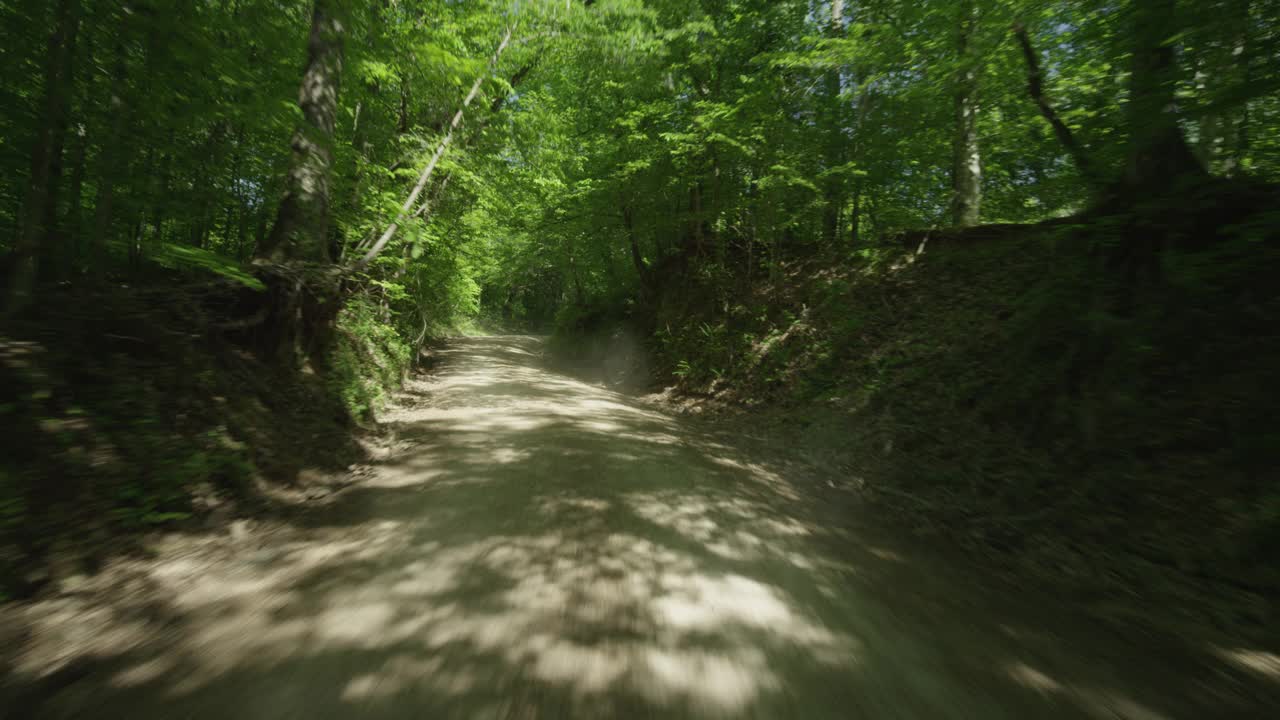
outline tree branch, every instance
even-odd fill
[[[1037,54],[1032,46],[1030,38],[1025,26],[1021,22],[1013,24],[1012,29],[1019,43],[1027,66],[1028,76],[1028,93],[1036,104],[1041,115],[1050,123],[1057,139],[1071,157],[1084,179],[1095,188],[1101,187],[1104,183],[1091,159],[1079,143],[1070,129],[1060,118],[1044,94],[1043,85],[1043,75]]]
[[[488,70],[477,78],[471,89],[454,115],[431,159],[420,175],[418,181],[399,211],[395,220],[391,223],[365,255],[354,265],[353,269],[362,270],[381,253],[398,230],[401,224],[407,220],[419,197],[427,185],[439,162],[453,141],[455,132],[461,124],[466,109],[479,93],[481,87],[495,69],[512,36],[512,28],[508,27],[502,40],[490,61]]]

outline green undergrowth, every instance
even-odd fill
[[[1246,628],[1274,627],[1274,601],[1280,590],[1280,418],[1275,411],[1280,384],[1280,290],[1280,254],[1276,234],[1280,219],[1269,200],[1227,212],[1211,197],[1180,210],[1157,204],[1134,212],[989,233],[942,233],[924,242],[861,250],[839,259],[793,264],[747,291],[729,294],[712,282],[685,282],[662,299],[654,344],[657,367],[685,392],[781,414],[808,448],[836,457],[851,481],[914,518],[912,526],[931,529],[973,550],[1018,561],[1120,613],[1153,601],[1194,614],[1193,620]]]
[[[348,302],[338,317],[336,342],[326,380],[333,394],[340,398],[351,417],[362,422],[373,421],[378,410],[384,407],[390,392],[402,384],[410,368],[414,353],[409,343],[385,318],[378,305],[362,297],[357,297]]]

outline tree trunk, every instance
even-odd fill
[[[127,79],[127,49],[121,41],[116,47],[116,56],[109,102],[112,118],[111,128],[100,153],[97,190],[94,206],[93,228],[87,255],[87,260],[92,275],[99,277],[104,273],[107,256],[106,249],[114,212],[116,196],[116,184],[123,175],[128,155],[126,132],[133,107],[126,101]]]
[[[631,259],[639,279],[642,296],[647,299],[650,289],[651,279],[649,269],[644,260],[634,222],[634,212],[629,205],[623,203],[622,208],[623,223],[627,234]]]
[[[63,109],[64,113],[57,125],[53,134],[53,142],[49,155],[50,162],[47,184],[47,196],[44,206],[45,216],[42,223],[44,234],[40,241],[40,250],[45,268],[51,279],[62,280],[69,257],[66,251],[66,232],[61,222],[60,209],[60,199],[64,172],[65,148],[70,112],[70,87]],[[69,72],[63,76],[69,87],[71,80]],[[71,65],[68,61],[68,72]]]
[[[1204,170],[1192,152],[1179,125],[1175,95],[1177,75],[1174,40],[1181,28],[1178,20],[1176,0],[1145,0],[1131,5],[1130,16],[1133,50],[1127,114],[1129,145],[1125,179],[1130,186],[1152,189],[1168,189],[1180,179],[1204,175]]]
[[[1249,103],[1245,102],[1240,108],[1231,133],[1228,152],[1223,171],[1228,177],[1237,175],[1249,157],[1250,145],[1251,117]],[[1255,51],[1252,22],[1250,11],[1250,3],[1242,2],[1239,6],[1237,37],[1232,53],[1234,65],[1241,66],[1241,81],[1244,87],[1252,87],[1254,80],[1253,64],[1248,54]]]
[[[842,202],[842,182],[834,173],[835,169],[843,164],[845,156],[845,138],[843,130],[840,98],[841,92],[841,72],[838,67],[827,70],[824,78],[826,113],[826,167],[828,174],[823,184],[823,216],[822,235],[824,243],[829,245],[835,242],[839,233],[840,213]],[[844,0],[831,0],[831,15],[827,33],[830,38],[839,38],[843,33]]]
[[[698,180],[690,189],[689,228],[689,238],[693,257],[701,257],[703,253],[704,242],[702,196],[702,181]]]
[[[308,46],[308,57],[298,101],[303,117],[291,140],[292,151],[284,196],[271,231],[263,247],[259,248],[258,258],[274,262],[328,262],[329,184],[333,158],[333,141],[343,60],[344,23],[335,13],[334,0],[315,0]]]
[[[64,230],[69,236],[67,247],[69,259],[78,264],[83,262],[83,242],[86,229],[83,214],[83,192],[86,173],[86,160],[88,140],[85,124],[78,124],[74,130],[75,136],[74,149],[72,153],[70,184],[66,210],[66,216],[69,227]]]
[[[978,224],[980,216],[982,171],[977,127],[978,111],[977,99],[978,89],[978,59],[972,45],[977,24],[977,7],[974,0],[963,0],[959,4],[956,40],[959,66],[955,80],[955,121],[952,150],[953,223],[960,227],[970,227]]]
[[[409,111],[410,101],[410,89],[407,77],[406,78],[401,80],[400,85],[400,101],[398,115],[397,133],[401,135],[408,133],[410,126],[410,115]]]
[[[860,177],[856,179],[852,200],[850,223],[850,235],[853,248],[861,244],[861,217],[862,211],[863,179]]]
[[[333,159],[333,142],[343,61],[345,23],[337,13],[336,0],[315,0],[308,44],[308,57],[298,98],[303,118],[291,141],[292,152],[283,197],[270,233],[256,255],[262,264],[275,266],[267,272],[268,302],[264,349],[281,363],[294,364],[300,351],[319,361],[328,342],[337,311],[337,288],[321,276],[330,262],[329,235],[329,185]]]
[[[29,301],[38,268],[39,255],[48,250],[45,246],[56,222],[56,185],[60,179],[62,149],[70,114],[71,74],[80,17],[78,0],[58,0],[55,9],[53,28],[47,42],[41,122],[32,147],[30,176],[19,234],[15,248],[15,260],[10,278],[5,317],[22,310]]]

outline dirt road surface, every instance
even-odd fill
[[[1172,640],[1124,640],[1035,592],[992,591],[977,572],[916,555],[857,517],[857,503],[835,503],[820,476],[779,459],[776,453],[543,368],[534,337],[459,339],[446,349],[437,371],[414,379],[387,418],[400,441],[362,480],[280,527],[240,523],[213,539],[181,534],[156,540],[151,558],[120,566],[108,598],[96,578],[25,607],[13,621],[22,649],[10,663],[9,718],[223,718],[249,720],[344,718],[842,718],[1129,718],[1136,719],[1263,717],[1279,706],[1280,663],[1274,655],[1239,647],[1190,647]]]

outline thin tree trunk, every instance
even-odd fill
[[[1021,48],[1028,71],[1028,93],[1036,104],[1042,116],[1051,126],[1058,141],[1071,157],[1082,177],[1096,189],[1102,185],[1103,181],[1091,159],[1076,139],[1070,129],[1060,118],[1043,92],[1043,76],[1037,54],[1034,49],[1025,26],[1019,23],[1014,25],[1013,30]]]
[[[399,106],[397,132],[402,135],[408,133],[410,126],[410,116],[409,112],[410,100],[410,88],[407,78],[400,81],[400,101]]]
[[[1225,115],[1220,122],[1221,140],[1217,155],[1217,165],[1214,169],[1229,178],[1237,175],[1248,153],[1249,135],[1249,102],[1245,101],[1235,112]],[[1248,54],[1251,50],[1251,3],[1246,0],[1240,0],[1232,5],[1234,14],[1233,19],[1234,34],[1229,47],[1229,56],[1223,64],[1223,69],[1244,87],[1251,87],[1253,83],[1253,68]]]
[[[71,57],[68,57],[63,79],[67,86],[67,95],[62,110],[63,114],[57,122],[53,136],[53,144],[49,155],[50,163],[47,183],[48,191],[44,209],[45,216],[42,225],[45,235],[41,240],[41,255],[51,278],[62,280],[70,258],[67,249],[66,229],[61,221],[60,209],[65,157],[65,148],[70,116]],[[74,54],[74,47],[69,53]]]
[[[243,216],[245,203],[239,180],[245,139],[244,125],[239,125],[236,130],[231,156],[228,178],[229,199],[226,208],[223,233],[223,242],[225,247],[231,250],[235,257],[239,257],[244,226]]]
[[[174,163],[174,156],[170,154],[161,154],[159,174],[152,176],[153,181],[151,189],[152,217],[153,232],[152,237],[152,248],[158,248],[164,241],[164,230],[168,220],[167,211],[171,204],[172,170]],[[175,147],[176,135],[171,131],[168,147]]]
[[[265,243],[269,233],[270,225],[270,219],[269,214],[264,206],[260,206],[256,214],[256,225],[254,235],[255,247],[260,247]]]
[[[638,276],[642,295],[647,298],[650,290],[651,280],[649,268],[644,261],[634,220],[634,212],[630,205],[623,203],[622,208],[622,214],[623,222],[627,235],[631,259]]]
[[[1206,112],[1200,116],[1197,125],[1198,136],[1194,151],[1201,164],[1212,172],[1223,150],[1224,140],[1222,117],[1218,112]],[[1214,87],[1221,79],[1213,66],[1215,53],[1212,45],[1198,60],[1194,78],[1194,83],[1197,96],[1202,98],[1210,96]]]
[[[236,225],[234,251],[234,257],[241,260],[246,257],[246,250],[248,234],[249,217],[246,204],[242,201],[237,205],[236,218]]]
[[[956,76],[954,135],[952,145],[953,223],[960,227],[970,227],[978,224],[980,217],[982,172],[978,135],[978,59],[972,43],[977,25],[977,7],[974,0],[963,0],[959,4],[956,39],[957,55],[960,66]]]
[[[840,97],[841,91],[841,73],[839,68],[832,68],[824,74],[827,134],[826,163],[828,174],[823,184],[824,197],[822,235],[824,243],[829,245],[835,242],[839,233],[840,213],[842,202],[842,182],[832,171],[844,163],[846,139],[843,132]],[[831,14],[827,37],[838,39],[843,33],[844,0],[831,0]]]
[[[83,194],[86,171],[86,162],[88,139],[87,129],[84,124],[78,124],[75,128],[75,139],[71,162],[72,169],[66,211],[66,220],[67,226],[64,230],[68,235],[68,244],[69,258],[77,262],[83,262],[83,251],[84,235],[86,230],[83,214]]]
[[[56,185],[60,178],[61,154],[70,111],[71,73],[80,18],[79,0],[58,0],[55,8],[53,29],[47,41],[41,124],[34,141],[31,157],[31,170],[20,232],[15,248],[16,259],[9,281],[9,295],[3,318],[22,310],[29,302],[38,269],[39,256],[48,250],[45,246],[56,223]]]
[[[850,235],[853,247],[857,247],[861,241],[861,217],[862,209],[863,179],[860,177],[856,179],[852,200],[850,223]]]
[[[87,261],[92,275],[100,277],[104,273],[107,256],[106,250],[115,206],[117,181],[125,174],[122,159],[128,157],[128,141],[126,134],[133,107],[125,99],[127,84],[127,50],[121,41],[116,47],[116,56],[109,102],[112,118],[111,127],[100,154],[97,191],[94,206],[94,216]]]
[[[448,187],[452,177],[452,173],[446,173],[440,182],[424,201],[418,209],[414,212],[413,217],[424,219],[428,218],[433,207],[443,196]]]
[[[690,237],[694,257],[700,257],[703,253],[704,242],[702,196],[702,183],[700,179],[690,189],[689,227]]]

